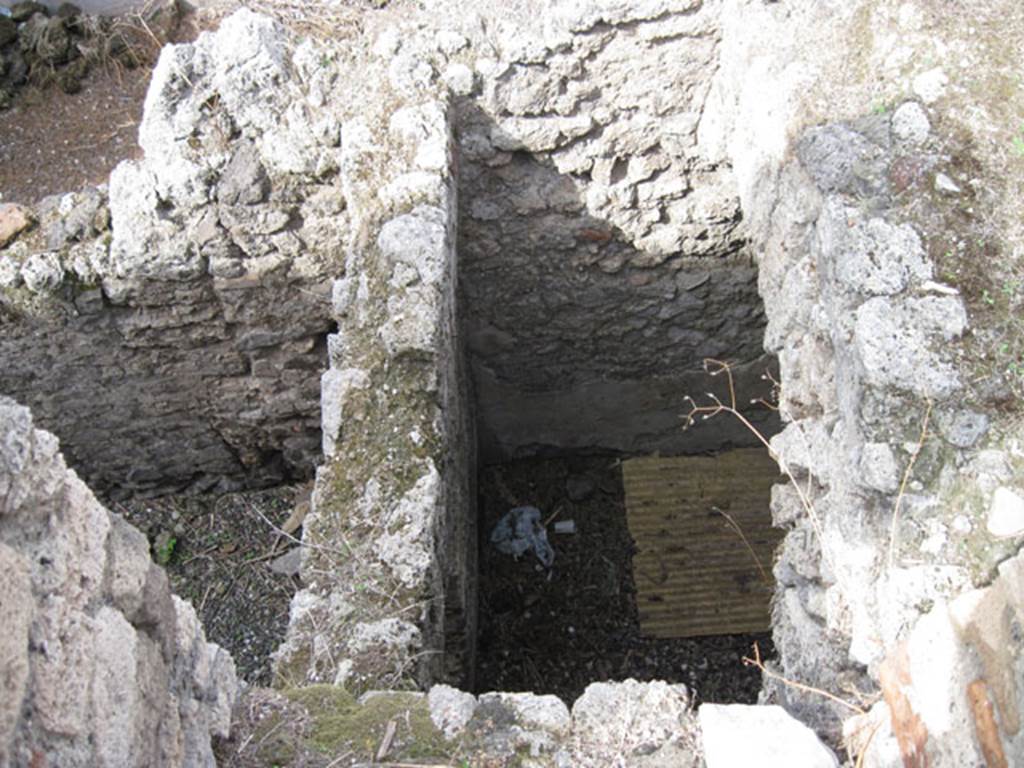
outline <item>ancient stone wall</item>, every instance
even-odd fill
[[[1002,726],[990,735],[1003,750],[1019,750],[1014,715],[1024,698],[1017,685],[1000,688],[1000,681],[1020,677],[1012,657],[990,658],[989,651],[1020,617],[1020,607],[1010,608],[1001,586],[983,598],[956,598],[975,584],[986,584],[999,561],[1016,551],[1024,525],[1016,533],[1000,531],[994,521],[1001,494],[1019,501],[1020,434],[993,429],[962,373],[967,316],[959,290],[938,279],[925,242],[945,233],[914,228],[922,208],[919,185],[942,171],[946,161],[929,134],[929,114],[919,102],[908,101],[894,113],[810,130],[797,144],[795,160],[781,171],[772,231],[761,264],[761,287],[770,310],[766,344],[779,352],[783,384],[780,410],[788,424],[771,446],[795,482],[774,489],[772,509],[776,525],[789,529],[775,571],[778,582],[772,626],[781,668],[787,676],[832,691],[858,691],[866,698],[881,685],[892,719],[882,731],[884,737],[916,740],[913,749],[945,766],[981,761],[983,744],[953,735],[976,726],[968,701],[973,684],[994,689]],[[938,705],[910,687],[929,685],[920,675],[917,658],[904,659],[914,624],[944,621],[944,607],[923,619],[935,605],[951,601],[949,641],[936,633],[933,654],[950,656],[942,664],[947,717],[929,715]],[[824,730],[849,713],[791,687],[771,685],[769,691]],[[1016,565],[999,567],[1007,584],[1016,578]],[[912,738],[905,733],[910,715],[922,718]],[[883,736],[872,754],[885,765],[885,753]],[[907,180],[901,168],[914,167],[919,178]],[[969,605],[996,603],[980,612]]]
[[[550,450],[694,451],[754,440],[739,424],[720,424],[721,432],[682,433],[679,416],[682,395],[709,388],[701,363],[706,358],[727,358],[736,365],[744,407],[761,392],[759,377],[771,364],[762,354],[763,309],[756,291],[756,266],[744,243],[740,209],[728,161],[710,161],[697,145],[697,132],[719,53],[718,6],[688,0],[647,6],[566,9],[553,30],[496,39],[493,57],[477,54],[475,89],[458,100],[461,276],[470,356],[478,403],[482,454],[486,460]],[[751,409],[751,416],[761,428],[772,432],[770,412]]]
[[[210,737],[227,735],[236,691],[234,665],[228,653],[206,641],[192,606],[171,594],[164,571],[150,560],[146,536],[104,508],[64,461],[55,436],[34,427],[29,411],[7,398],[0,398],[0,608],[5,621],[0,638],[0,766],[214,766]]]
[[[1013,249],[1015,227],[998,224],[1009,213],[998,151],[965,138],[985,132],[1003,106],[988,97],[994,76],[984,65],[1001,45],[999,36],[986,36],[979,51],[963,43],[971,33],[941,11],[908,4],[896,11],[864,2],[857,7],[729,8],[723,16],[723,66],[716,77],[702,143],[731,157],[760,269],[759,282],[767,311],[766,348],[779,354],[784,431],[771,442],[774,452],[796,481],[775,489],[772,506],[775,523],[790,530],[780,550],[773,626],[780,670],[788,679],[817,686],[870,713],[850,718],[853,709],[769,680],[765,694],[838,741],[840,720],[853,753],[867,749],[865,765],[1009,763],[1021,750],[1015,713],[1020,709],[1019,659],[989,651],[1020,630],[1020,607],[1005,589],[1017,576],[1024,520],[1009,511],[1021,506],[1020,419],[998,413],[1012,384],[981,347],[984,292],[998,290],[999,260],[980,279],[963,256],[973,248]],[[925,71],[929,51],[963,49],[979,80],[961,79],[955,88],[941,68]],[[865,115],[878,82],[902,97],[873,108],[873,116],[812,125],[842,109]]]
[[[896,22],[872,2],[652,2],[625,9],[617,3],[518,4],[551,11],[555,21],[541,31],[528,15],[494,27],[468,13],[458,32],[421,20],[381,36],[373,46],[289,45],[279,26],[244,11],[195,45],[169,49],[157,71],[142,133],[146,160],[119,168],[109,186],[113,228],[106,243],[103,199],[71,198],[59,221],[82,220],[71,239],[49,249],[21,240],[0,260],[10,351],[33,361],[11,385],[30,398],[29,376],[38,377],[40,411],[85,407],[127,378],[58,388],[80,372],[43,364],[62,359],[32,338],[97,338],[142,334],[150,356],[187,348],[222,362],[239,351],[273,349],[272,359],[229,377],[226,426],[161,394],[138,417],[169,413],[160,452],[182,447],[176,478],[196,479],[179,465],[211,467],[209,477],[247,478],[243,446],[281,451],[312,452],[317,420],[290,422],[293,387],[308,387],[325,346],[330,367],[321,379],[323,459],[304,536],[303,582],[276,665],[281,683],[410,688],[459,677],[471,664],[474,604],[473,430],[460,324],[463,319],[488,458],[554,448],[697,450],[747,438],[745,428],[722,417],[678,439],[682,394],[707,389],[695,363],[724,350],[758,374],[760,340],[780,361],[782,431],[771,446],[792,481],[775,488],[771,513],[787,533],[776,564],[775,668],[795,683],[820,687],[866,714],[776,680],[764,693],[837,743],[843,730],[875,767],[926,758],[934,765],[991,764],[1020,753],[1020,546],[1024,532],[1024,454],[1019,422],[999,415],[1006,401],[970,373],[983,363],[970,343],[972,290],[945,255],[984,232],[1012,233],[978,211],[1008,205],[970,119],[985,105],[969,79],[958,86],[971,99],[942,101],[945,74],[913,71],[931,33],[912,3],[901,4]],[[556,764],[569,727],[564,706],[503,695],[443,694],[463,725],[479,714],[548,719],[543,728],[505,731],[493,750],[528,748],[540,764]],[[261,370],[287,413],[231,409]],[[155,436],[119,422],[102,461],[124,462]],[[870,113],[874,67],[888,74],[901,96],[869,117],[835,118],[840,103],[856,116]],[[671,700],[673,727],[683,725],[683,692],[658,689],[625,696],[643,712]],[[282,311],[267,328],[258,301],[233,315],[234,290],[252,290]],[[704,733],[752,732],[750,722],[709,709]],[[176,368],[152,368],[135,383],[142,389],[195,365],[195,356]],[[97,432],[68,433],[84,467]],[[871,19],[921,33],[872,38]],[[629,758],[639,765],[667,743],[663,731]],[[223,370],[187,391],[200,404]],[[92,569],[106,552],[76,561]]]
[[[277,654],[276,675],[285,683],[331,682],[357,692],[366,688],[420,686],[442,678],[459,682],[472,671],[476,613],[475,440],[456,304],[456,205],[448,103],[438,84],[387,76],[378,60],[362,63],[362,71],[382,76],[378,97],[342,125],[341,179],[353,229],[343,278],[333,284],[333,310],[339,331],[329,338],[330,368],[322,377],[323,465],[318,471],[312,509],[306,521],[302,575],[305,587],[294,597],[288,638]]]
[[[229,23],[216,35],[204,36],[197,44],[170,48],[155,70],[140,131],[144,160],[123,163],[112,175],[109,186],[48,200],[35,213],[40,225],[0,253],[0,391],[30,406],[42,424],[59,435],[70,460],[93,487],[115,493],[220,490],[268,484],[311,473],[320,445],[318,375],[326,365],[326,334],[330,329],[330,280],[342,271],[347,225],[344,199],[336,181],[340,135],[328,118],[313,126],[293,111],[301,76],[286,68],[282,40],[256,61],[240,59],[252,44]]]

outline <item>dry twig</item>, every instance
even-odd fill
[[[713,393],[706,393],[712,404],[699,407],[691,396],[686,395],[684,399],[690,403],[690,411],[682,416],[685,420],[684,429],[691,427],[699,415],[702,421],[726,412],[737,419],[772,453],[769,441],[738,409],[735,388],[730,364],[719,360],[709,358],[704,360],[705,371],[712,377],[725,373],[729,394],[728,404],[722,402],[720,398]],[[821,544],[822,557],[834,571],[833,565],[824,545],[823,529],[810,497],[810,482],[806,490],[802,488],[786,463],[781,457],[772,454],[781,471],[788,476],[810,521]],[[760,400],[752,400],[753,404]],[[774,378],[770,379],[777,385]]]
[[[769,678],[777,680],[787,686],[795,689],[825,697],[859,714],[867,714],[865,710],[825,690],[793,681],[768,669],[764,664],[760,655],[758,644],[754,642],[753,646],[754,658],[742,657],[742,663],[747,666],[754,666]]]
[[[382,739],[375,756],[375,761],[380,762],[386,757],[391,748],[397,729],[397,723],[395,719],[390,719],[387,724]]]
[[[929,421],[932,408],[932,401],[927,398],[925,414],[923,418],[921,431],[919,439],[907,465],[902,478],[894,508],[891,524],[888,557],[888,567],[892,570],[897,546],[897,538],[899,515],[902,502],[913,468],[927,438]]]
[[[729,514],[717,507],[713,506],[710,509],[724,517],[733,529],[739,536],[752,557],[760,572],[762,579],[766,585],[771,586],[771,582],[762,563],[756,553],[742,529]]]

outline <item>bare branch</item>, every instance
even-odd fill
[[[747,666],[755,666],[765,675],[795,689],[825,697],[859,714],[867,714],[865,710],[825,690],[793,681],[768,669],[761,660],[758,644],[754,642],[753,646],[754,658],[743,657],[742,663]]]
[[[906,467],[901,482],[894,508],[891,524],[888,557],[888,569],[893,567],[897,544],[898,524],[901,505],[913,468],[927,438],[929,421],[933,403],[930,399],[926,399],[926,407],[919,439]]]

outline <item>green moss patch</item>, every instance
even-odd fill
[[[430,718],[427,701],[421,694],[386,692],[370,696],[360,705],[349,691],[324,684],[285,691],[284,695],[291,701],[302,706],[309,714],[310,724],[307,734],[308,744],[324,754],[340,754],[349,750],[362,759],[373,760],[393,722],[394,732],[386,759],[393,761],[432,759],[447,759],[455,749],[436,728]]]

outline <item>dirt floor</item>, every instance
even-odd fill
[[[84,80],[79,93],[67,94],[53,83],[46,87],[26,84],[16,90],[12,106],[0,112],[0,202],[16,202],[31,206],[50,195],[76,191],[86,186],[106,183],[110,173],[120,161],[142,156],[136,140],[146,93],[161,41],[188,42],[213,23],[198,13],[187,13],[175,23],[158,29],[158,35],[141,41],[132,37],[131,54],[122,61],[111,59],[97,62]],[[139,26],[134,13],[117,20],[122,27]]]
[[[83,186],[105,183],[111,171],[121,160],[138,157],[137,130],[149,77],[148,69],[123,70],[113,67],[91,74],[80,94],[68,95],[55,88],[21,90],[12,108],[0,112],[0,201],[34,205],[45,196],[79,190]]]
[[[16,202],[31,206],[50,195],[76,191],[85,186],[106,183],[113,168],[123,160],[141,157],[141,150],[137,144],[138,127],[157,49],[144,52],[149,63],[130,69],[111,61],[93,71],[83,82],[81,92],[68,95],[55,86],[40,88],[27,86],[18,90],[11,108],[0,111],[0,202]],[[331,38],[360,34],[367,13],[386,13],[400,19],[403,3],[396,0],[345,0],[311,14],[309,5],[301,0],[208,0],[199,11],[186,14],[170,37],[173,42],[190,42],[203,30],[215,29],[221,18],[243,5],[275,18],[298,33]]]
[[[754,703],[761,686],[760,673],[741,664],[756,640],[765,658],[773,653],[769,634],[718,636],[669,640],[646,637],[640,633],[631,563],[634,546],[627,527],[620,467],[615,459],[583,457],[551,460],[527,460],[485,468],[481,473],[480,622],[476,691],[504,690],[554,693],[571,704],[590,682],[608,680],[663,680],[686,683],[700,701],[724,703]],[[547,527],[555,558],[550,571],[543,568],[531,551],[518,560],[495,549],[488,540],[494,525],[510,508],[524,505],[539,507],[545,519],[556,516]],[[554,534],[554,521],[575,521],[575,534]]]
[[[147,535],[154,559],[165,566],[174,592],[194,604],[208,639],[227,649],[233,655],[239,675],[249,683],[265,686],[271,682],[270,655],[283,640],[288,621],[289,603],[298,586],[298,577],[273,571],[270,565],[293,545],[276,531],[292,513],[297,491],[295,486],[215,496],[171,496],[108,504]]]

